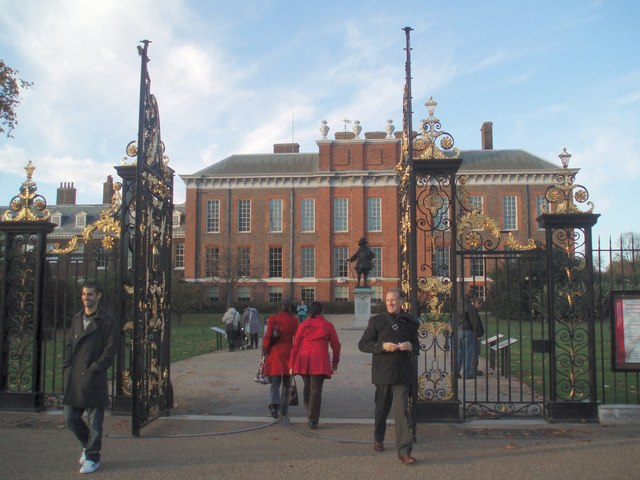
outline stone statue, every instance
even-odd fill
[[[361,238],[358,243],[359,247],[357,251],[349,260],[356,263],[355,269],[357,274],[357,283],[356,288],[360,287],[361,276],[364,276],[364,282],[363,286],[367,288],[367,281],[368,275],[373,265],[372,261],[375,256],[374,252],[367,246],[367,241],[365,238]]]

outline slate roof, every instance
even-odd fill
[[[319,153],[290,153],[276,154],[268,153],[266,154],[234,154],[208,167],[190,175],[181,175],[182,177],[231,176],[293,174],[315,173],[319,172]],[[557,170],[560,166],[543,159],[523,150],[462,150],[463,163],[460,169],[461,173],[499,172],[504,173],[550,171]]]

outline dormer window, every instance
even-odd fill
[[[179,227],[181,223],[181,216],[180,212],[174,212],[173,215],[173,226],[175,227]]]
[[[75,220],[76,220],[75,224],[76,228],[82,228],[86,227],[86,223],[87,215],[85,212],[80,212],[76,214]]]
[[[61,226],[62,220],[62,214],[57,212],[51,215],[51,223],[53,223],[57,225],[58,227]]]

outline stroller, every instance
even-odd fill
[[[244,350],[248,349],[250,345],[250,341],[249,336],[246,332],[245,326],[240,326],[240,327],[237,333],[236,340],[236,350]]]

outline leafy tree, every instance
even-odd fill
[[[205,291],[208,286],[203,284],[179,280],[174,277],[171,288],[171,311],[177,323],[181,322],[182,318],[185,313],[191,313],[201,311],[205,304]]]
[[[18,123],[17,118],[16,110],[20,103],[21,99],[20,94],[22,90],[29,88],[34,84],[23,80],[18,77],[18,71],[11,68],[5,64],[4,60],[0,59],[0,133],[6,133],[7,137],[12,137],[11,133]]]

